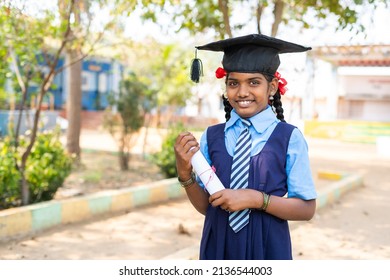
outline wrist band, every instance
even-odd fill
[[[195,182],[195,173],[193,172],[191,172],[191,176],[190,179],[189,179],[185,181],[181,180],[179,176],[178,179],[178,180],[180,184],[183,188],[185,188],[191,185]]]
[[[263,204],[261,208],[262,211],[266,211],[267,208],[270,202],[270,195],[269,195],[264,192],[262,192],[263,196]]]

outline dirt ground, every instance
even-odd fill
[[[129,162],[129,170],[125,171],[121,171],[119,165],[119,157],[115,154],[118,150],[118,144],[111,135],[100,129],[94,130],[83,130],[80,139],[80,145],[83,149],[81,157],[82,164],[75,170],[71,174],[66,180],[63,185],[56,193],[56,199],[64,199],[69,197],[88,194],[104,190],[121,188],[135,186],[160,180],[165,178],[160,170],[150,159],[150,155],[158,151],[165,133],[163,130],[158,130],[150,128],[148,132],[142,129],[132,150]],[[66,143],[65,134],[61,140]],[[150,137],[145,137],[146,133]]]
[[[55,199],[65,199],[70,197],[84,195],[110,189],[118,189],[126,187],[135,186],[143,184],[165,179],[165,177],[157,165],[153,164],[151,160],[146,159],[140,154],[135,154],[131,156],[129,164],[129,170],[125,171],[120,171],[118,156],[110,152],[98,151],[92,152],[84,152],[82,155],[82,164],[67,177],[62,187],[58,189]]]
[[[308,139],[313,175],[318,169],[335,170],[341,172],[362,174],[366,186],[344,195],[339,202],[319,210],[310,222],[291,222],[291,233],[293,245],[294,258],[310,260],[315,259],[346,259],[350,260],[365,259],[390,259],[390,220],[388,216],[390,209],[390,157],[380,156],[374,144],[357,144],[326,140]],[[129,259],[150,260],[163,258],[189,248],[188,257],[196,254],[202,230],[203,217],[193,209],[187,199],[180,199],[166,203],[140,208],[120,215],[103,217],[89,222],[71,225],[61,226],[38,235],[23,239],[0,243],[0,259]]]

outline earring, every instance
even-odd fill
[[[227,92],[224,92],[223,95],[224,98],[227,99],[228,99]]]
[[[272,101],[274,100],[274,97],[273,96],[269,96],[269,100]]]

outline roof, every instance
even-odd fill
[[[327,61],[337,66],[360,66],[364,67],[366,66],[385,67],[390,66],[390,45],[356,45],[354,46],[324,46],[313,48],[312,55],[317,58]]]

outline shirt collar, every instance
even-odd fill
[[[268,105],[266,109],[248,119],[251,121],[251,122],[253,126],[258,133],[262,133],[273,123],[277,121],[278,121],[271,107]],[[225,126],[225,131],[230,127],[235,125],[242,126],[244,125],[240,122],[242,121],[236,122],[241,119],[240,118],[240,116],[236,113],[237,112],[233,109],[230,114],[231,117],[228,121]]]

